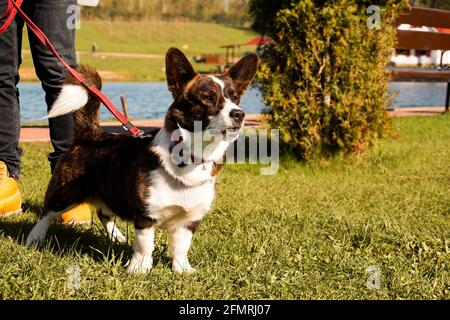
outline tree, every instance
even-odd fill
[[[394,48],[396,28],[395,20],[398,15],[407,5],[407,0],[392,0],[378,1],[382,19],[379,29],[370,29],[367,24],[368,16],[366,12],[372,1],[343,0],[328,1],[314,0],[288,1],[252,0],[250,4],[251,14],[255,19],[254,27],[257,32],[264,33],[273,38],[274,42],[266,47],[259,77],[259,82],[265,102],[272,108],[267,118],[272,127],[280,129],[281,138],[298,157],[307,160],[342,153],[363,152],[377,140],[385,135],[389,128],[389,121],[386,111],[390,101],[387,95],[388,81],[387,66]]]
[[[248,0],[157,0],[148,1],[140,0],[101,0],[99,7],[93,8],[87,7],[83,9],[83,16],[90,18],[95,17],[117,19],[115,18],[126,19],[141,19],[150,18],[169,19],[186,18],[197,21],[210,21],[240,25],[250,20],[248,13]]]
[[[280,0],[276,1],[258,0],[251,0],[249,6],[250,14],[254,20],[252,27],[254,30],[263,35],[269,33],[274,26],[277,13],[282,9],[290,6],[292,0]]]

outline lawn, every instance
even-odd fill
[[[203,54],[216,54],[225,55],[225,50],[219,46],[230,44],[241,44],[247,42],[258,35],[249,29],[210,23],[171,21],[83,21],[80,28],[76,34],[76,47],[79,52],[85,52],[79,55],[80,63],[87,63],[103,71],[109,71],[109,80],[126,81],[163,81],[165,76],[164,65],[164,56],[169,47],[177,47],[181,49],[190,57]],[[94,42],[97,46],[99,52],[135,53],[160,55],[161,57],[152,58],[114,57],[94,57],[89,53]],[[33,66],[30,53],[26,50],[23,55],[22,79],[35,82],[36,78],[32,70]],[[207,71],[217,67],[213,65],[198,64],[194,67],[200,71]],[[28,38],[24,36],[23,49],[29,49]],[[243,47],[243,51],[254,51],[255,47]]]
[[[159,21],[82,21],[81,27],[77,32],[77,49],[81,51],[90,51],[93,41],[97,44],[98,50],[103,51],[165,54],[168,48],[174,46],[181,48],[189,55],[205,53],[225,54],[225,51],[219,46],[231,44],[240,44],[245,43],[258,35],[247,28],[227,26],[220,24],[196,22],[168,21]]]
[[[450,117],[444,116],[396,119],[394,123],[398,130],[398,137],[384,141],[365,156],[354,161],[339,159],[308,166],[284,157],[279,173],[274,176],[260,176],[258,165],[227,165],[218,180],[216,203],[193,240],[190,256],[192,264],[198,269],[194,275],[179,276],[171,273],[166,234],[160,230],[156,235],[155,268],[147,275],[128,275],[123,267],[132,254],[129,246],[111,245],[103,233],[98,219],[90,226],[72,228],[55,225],[49,231],[50,239],[42,251],[25,247],[22,242],[35,221],[35,213],[41,209],[43,195],[49,176],[46,155],[50,148],[48,144],[24,144],[22,187],[25,200],[25,214],[0,220],[0,299],[303,299],[450,299],[450,147]],[[366,286],[369,275],[366,271],[369,266],[376,266],[382,272],[380,289],[370,289]],[[79,266],[81,279],[79,290],[68,290],[66,270]],[[133,236],[130,228],[130,241]]]

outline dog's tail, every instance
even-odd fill
[[[77,80],[70,74],[66,78],[61,91],[57,99],[52,106],[48,114],[48,118],[53,118],[73,112],[74,112],[74,130],[75,138],[91,137],[98,135],[101,131],[99,121],[99,115],[100,101],[94,96]],[[102,83],[101,78],[96,70],[87,66],[81,65],[75,69],[86,78],[86,80],[92,83],[101,91]]]

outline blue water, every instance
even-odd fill
[[[390,93],[396,92],[397,94],[392,107],[409,107],[432,106],[444,106],[445,102],[447,83],[432,83],[410,82],[392,82],[389,89]]]
[[[167,88],[166,83],[142,82],[137,82],[133,83],[128,82],[124,83],[105,83],[102,90],[120,110],[121,108],[120,95],[126,95],[129,112],[131,117],[135,119],[158,119],[163,118],[173,99]],[[19,86],[22,122],[35,122],[46,116],[46,108],[43,91],[39,83],[21,83]],[[261,96],[259,92],[256,88],[250,88],[243,97],[241,101],[241,106],[246,113],[259,113],[265,107],[261,102]],[[105,107],[101,107],[101,119],[110,119],[113,117]]]
[[[167,109],[172,102],[172,97],[168,91],[165,83],[139,82],[133,83],[128,82],[124,83],[105,83],[102,91],[120,108],[120,95],[126,95],[130,114],[134,119],[152,119],[163,118]],[[407,83],[397,82],[390,84],[390,92],[398,91],[394,104],[396,107],[426,106],[443,106],[445,102],[446,83]],[[46,106],[44,100],[44,94],[40,84],[34,83],[19,83],[21,110],[21,117],[23,122],[33,122],[38,121],[46,115]],[[261,96],[259,92],[256,88],[250,88],[242,99],[241,106],[246,113],[260,113],[265,107],[261,102]],[[112,115],[102,106],[101,111],[101,119],[111,119]]]

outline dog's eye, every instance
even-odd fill
[[[208,94],[204,96],[204,99],[210,102],[213,102],[214,100],[214,96],[210,94]]]
[[[229,89],[228,94],[232,101],[236,101],[238,98],[237,94],[233,91],[231,89],[230,91]]]

